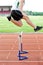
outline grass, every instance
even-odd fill
[[[34,32],[33,28],[26,23],[26,21],[22,20],[23,24],[23,26],[21,27],[19,27],[13,24],[12,22],[8,21],[6,17],[4,17],[0,16],[0,33],[11,33],[24,31],[22,32]],[[30,19],[34,24],[40,26],[38,25],[43,26],[43,16],[29,16]],[[43,32],[43,28],[42,30],[38,31],[39,32]]]

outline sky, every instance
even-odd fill
[[[23,10],[30,10],[28,11],[32,10],[31,11],[43,12],[43,0],[25,0],[25,4]],[[0,6],[3,5],[12,5],[14,2],[14,0],[0,0]]]

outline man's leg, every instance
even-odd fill
[[[7,19],[16,25],[20,27],[23,25],[21,20],[17,21],[12,18],[13,17],[8,16]]]
[[[23,18],[27,23],[29,25],[34,28],[37,28],[35,27],[37,26],[32,23],[27,15],[23,14]]]
[[[17,21],[11,18],[11,20],[10,21],[14,23],[16,25],[20,27],[23,25],[21,21],[22,20]]]
[[[26,20],[27,23],[32,27],[33,27],[35,32],[42,29],[43,27],[41,26],[37,26],[32,23],[27,15],[23,14],[23,19]]]

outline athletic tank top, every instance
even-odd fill
[[[19,8],[19,0],[14,0],[14,2],[12,6],[11,10],[19,10],[18,6]],[[24,0],[24,1],[25,1],[26,0]]]

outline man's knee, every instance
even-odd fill
[[[19,24],[19,27],[22,27],[23,24]]]
[[[24,19],[28,17],[27,15],[24,15],[23,18]]]
[[[29,19],[30,18],[26,15],[24,15],[23,18],[25,20]]]

